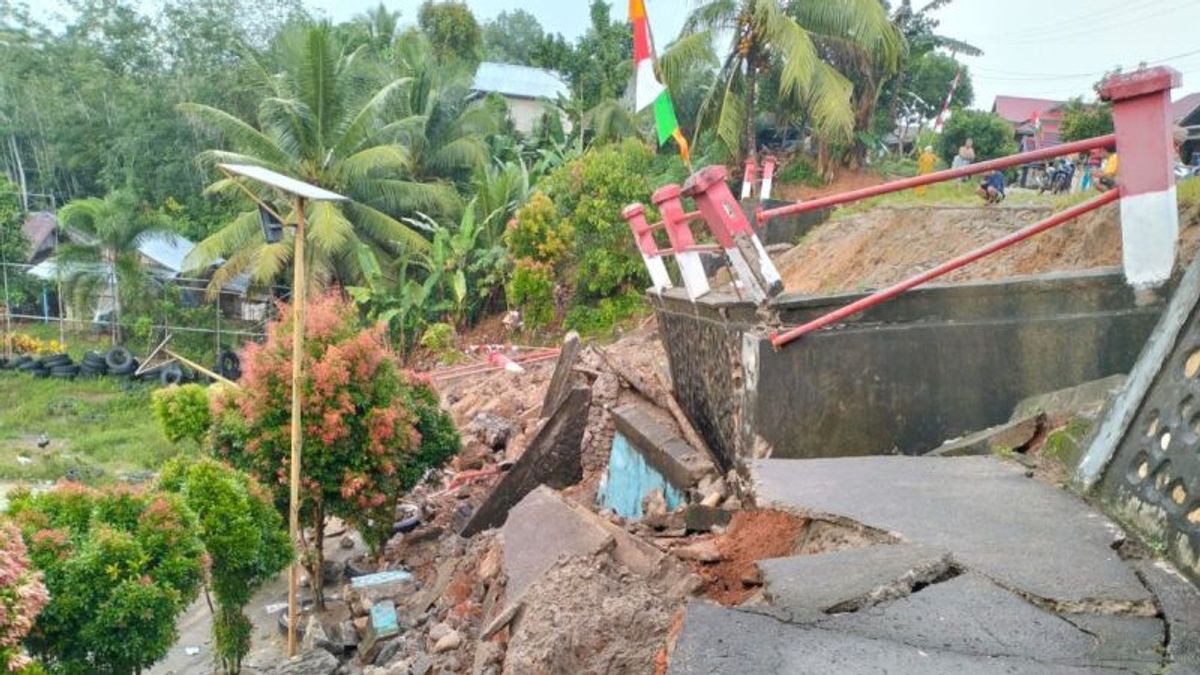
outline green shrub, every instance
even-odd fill
[[[553,269],[549,264],[527,259],[521,259],[516,262],[508,290],[509,301],[511,305],[520,308],[526,328],[536,330],[553,322],[556,309],[554,297],[555,282]]]
[[[42,572],[51,598],[25,643],[54,673],[138,673],[165,656],[176,637],[175,620],[196,596],[202,576],[204,548],[197,534],[198,524],[195,517],[178,496],[123,487],[101,492],[67,483],[37,496],[26,490],[10,494],[10,514],[21,529],[34,567]]]
[[[437,394],[427,384],[415,384],[410,393],[410,407],[417,419],[415,427],[421,438],[419,449],[412,461],[405,464],[400,470],[400,483],[406,491],[419,483],[427,469],[440,467],[450,460],[461,448],[461,438],[450,415],[441,408]]]
[[[940,155],[947,164],[951,163],[959,148],[967,138],[972,138],[976,156],[976,162],[1013,154],[1018,150],[1014,135],[1014,130],[1011,124],[996,114],[966,110],[959,110],[954,112],[946,123],[937,148]]]
[[[815,165],[806,158],[798,156],[785,164],[776,177],[779,182],[805,185],[811,187],[821,187],[826,183],[816,169]]]
[[[586,336],[606,334],[615,326],[644,311],[646,306],[643,294],[632,289],[614,297],[601,299],[589,305],[577,305],[568,312],[565,323],[566,328],[577,331]]]
[[[654,154],[651,148],[640,141],[630,139],[618,144],[611,144],[589,150],[585,155],[557,169],[546,178],[542,187],[573,234],[574,274],[576,302],[613,296],[630,287],[644,289],[649,283],[648,274],[621,210],[631,203],[647,201],[654,188],[650,183],[654,167]]]
[[[211,423],[210,405],[207,388],[196,384],[176,385],[154,391],[151,397],[151,408],[167,441],[174,443],[189,439],[201,444],[208,433]]]
[[[275,509],[270,494],[248,475],[210,458],[193,461],[180,458],[168,463],[159,476],[159,489],[181,495],[187,506],[196,514],[199,525],[198,533],[211,562],[208,584],[218,604],[213,626],[215,651],[227,673],[239,673],[242,659],[249,650],[250,622],[243,612],[254,591],[290,562],[293,552],[281,515]]]
[[[535,192],[526,204],[519,209],[506,228],[504,240],[511,256],[516,260],[531,260],[557,266],[568,260],[573,244],[573,234],[570,221],[562,218],[552,199],[542,192]]]

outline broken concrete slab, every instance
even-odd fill
[[[323,649],[316,649],[300,654],[275,665],[271,668],[264,669],[263,672],[272,675],[333,675],[341,665],[338,659]]]
[[[1087,658],[1090,664],[1124,668],[1129,672],[1150,675],[1161,675],[1164,661],[1163,646],[1166,640],[1165,623],[1157,617],[1128,616],[1116,614],[1064,614],[1062,618],[1092,636],[1097,645]]]
[[[677,432],[673,425],[667,423],[653,412],[653,407],[643,402],[631,402],[612,409],[612,414],[617,431],[627,438],[640,454],[676,488],[686,490],[698,484],[703,478],[717,473],[717,468],[704,452],[688,444]]]
[[[811,515],[829,515],[855,520],[869,527],[886,530],[910,542],[946,548],[962,566],[982,573],[1008,588],[1083,609],[1103,602],[1125,602],[1130,611],[1154,614],[1151,595],[1112,547],[1123,535],[1117,526],[1080,500],[1063,491],[1025,477],[1021,468],[994,457],[933,458],[929,457],[860,457],[808,460],[762,460],[753,466],[759,504],[793,509]]]
[[[510,605],[516,602],[524,591],[561,557],[590,556],[612,548],[616,544],[613,536],[596,522],[583,516],[554,491],[542,486],[531,491],[512,511],[501,532],[503,544],[503,567],[507,577],[507,601]]]
[[[951,565],[949,552],[944,549],[908,544],[897,544],[842,550],[819,554],[760,560],[757,565],[763,572],[766,599],[778,610],[793,621],[814,621],[830,613],[848,612],[907,595],[916,584],[927,584],[948,573]]]
[[[461,532],[462,536],[467,537],[504,524],[510,510],[539,485],[547,485],[561,490],[582,480],[581,445],[588,418],[591,390],[586,387],[576,387],[570,390],[566,399],[539,430],[524,453],[503,477],[466,523]]]
[[[553,373],[544,398],[540,414],[543,418],[552,416],[566,399],[570,391],[580,379],[574,369],[578,362],[582,344],[579,334],[574,331],[570,331],[566,335]]]
[[[1138,561],[1135,566],[1141,576],[1155,596],[1169,627],[1169,640],[1166,646],[1169,663],[1165,675],[1184,675],[1188,673],[1200,673],[1200,591],[1170,565],[1162,562]]]
[[[831,630],[851,632],[871,639],[888,639],[920,649],[943,649],[964,654],[1024,657],[1035,656],[1042,661],[1073,662],[1086,658],[1097,646],[1092,636],[1067,621],[1030,603],[978,574],[967,572],[887,604],[823,619],[818,626]]]
[[[1023,400],[1015,406],[1012,419],[1020,419],[1044,413],[1050,420],[1060,420],[1077,415],[1093,418],[1098,415],[1111,397],[1123,387],[1127,377],[1121,374],[1117,374],[1053,392],[1037,395]]]
[[[1082,672],[1099,674],[1126,672],[1120,669],[1101,666],[1082,669],[1077,666],[1038,661],[1034,658],[978,656],[941,649],[919,649],[900,642],[787,623],[765,615],[694,601],[688,605],[683,628],[668,668],[668,675],[714,675],[726,673],[837,673],[841,675],[960,675],[1078,675]]]
[[[929,453],[929,456],[949,457],[962,456],[979,456],[1023,451],[1035,438],[1042,429],[1046,418],[1040,413],[1034,413],[948,442]]]

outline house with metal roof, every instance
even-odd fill
[[[515,127],[521,134],[529,134],[547,110],[547,102],[571,95],[567,84],[559,74],[550,70],[520,65],[491,62],[483,62],[478,66],[471,89],[481,95],[495,94],[504,99],[508,106]]]
[[[1030,150],[1040,147],[1048,147],[1060,144],[1060,126],[1062,119],[1062,109],[1066,102],[1057,100],[999,95],[995,98],[992,111],[1013,125],[1015,135],[1022,150]]]

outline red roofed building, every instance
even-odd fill
[[[994,101],[992,111],[1013,125],[1015,135],[1022,150],[1028,150],[1040,147],[1049,147],[1060,143],[1059,127],[1062,119],[1062,108],[1066,102],[1056,100],[1008,96],[997,96]]]

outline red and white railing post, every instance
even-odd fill
[[[683,187],[683,194],[693,199],[714,237],[725,252],[732,269],[746,291],[754,302],[761,303],[783,291],[782,279],[726,183],[727,171],[723,166],[710,166],[690,176]]]
[[[661,294],[663,290],[673,288],[672,283],[653,236],[653,227],[646,221],[644,205],[639,204],[631,204],[622,211],[622,215],[629,223],[639,249],[652,281],[652,289],[657,293]]]
[[[1156,67],[1111,77],[1102,86],[1100,92],[1102,99],[1113,102],[1113,115],[1119,163],[1119,179],[1123,264],[1127,282],[1136,287],[1160,286],[1170,278],[1175,264],[1179,224],[1173,164],[1174,152],[1172,133],[1173,120],[1170,113],[1170,90],[1181,83],[1180,72],[1168,67]]]
[[[754,184],[756,180],[757,168],[756,160],[752,157],[745,159],[744,175],[741,190],[741,200],[747,200],[752,196]]]
[[[768,155],[764,160],[760,190],[760,202],[764,202],[770,199],[773,187],[773,180],[777,165],[777,161],[776,157],[772,155]]]
[[[682,190],[678,185],[670,184],[657,190],[652,197],[652,201],[658,209],[663,219],[663,226],[666,231],[689,298],[693,301],[709,292],[710,288],[700,255],[696,248],[696,243],[690,228],[689,221],[700,214],[696,213],[689,214],[685,212],[681,199]]]

